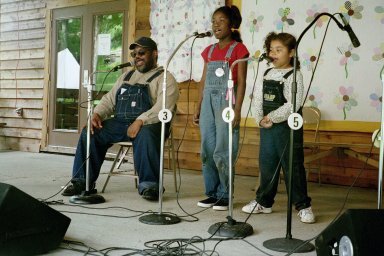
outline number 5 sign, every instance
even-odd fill
[[[289,116],[288,120],[288,124],[291,129],[296,130],[300,129],[303,125],[303,119],[301,115],[297,113],[293,113]]]

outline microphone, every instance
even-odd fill
[[[210,37],[214,34],[213,33],[212,31],[206,31],[208,32],[201,33],[195,32],[195,36],[198,38]]]
[[[132,62],[128,62],[126,63],[120,64],[112,68],[111,71],[114,72],[120,69],[127,67],[134,66],[134,63]]]
[[[356,48],[360,46],[360,43],[357,37],[353,31],[351,27],[348,22],[343,15],[344,14],[339,14],[343,22],[344,26],[343,30],[347,32],[349,36],[353,46]]]
[[[265,60],[266,60],[268,64],[274,61],[273,60],[271,57],[270,57],[265,53],[263,53],[259,58],[259,62]]]

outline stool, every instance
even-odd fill
[[[133,146],[132,142],[119,142],[114,144],[119,146],[118,152],[115,157],[107,178],[101,191],[103,194],[105,190],[111,176],[127,176],[135,179],[135,186],[137,189],[138,185],[137,183],[138,177],[137,171],[134,168],[130,170],[119,170],[122,164],[127,157],[131,157],[133,162]],[[176,163],[174,145],[173,134],[171,129],[169,138],[166,141],[164,145],[164,155],[166,150],[168,153],[168,168],[173,170],[175,192],[177,192]]]

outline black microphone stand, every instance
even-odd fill
[[[294,131],[291,126],[290,134],[289,155],[288,185],[288,196],[287,217],[287,221],[286,236],[283,238],[277,238],[268,240],[263,243],[263,246],[267,248],[275,251],[284,252],[295,252],[299,253],[312,251],[316,248],[310,243],[307,243],[299,239],[292,238],[291,228],[292,216],[292,197],[293,157]],[[291,113],[296,113],[296,105],[297,83],[296,76],[297,78],[298,49],[299,43],[304,35],[320,17],[324,15],[328,16],[335,21],[338,27],[342,30],[344,30],[344,28],[340,22],[331,14],[327,13],[320,13],[304,30],[300,35],[295,46],[292,89],[292,97],[291,101],[292,107]]]
[[[199,35],[197,32],[192,35],[185,38],[176,48],[168,59],[165,66],[163,79],[162,90],[163,94],[162,101],[162,109],[159,113],[159,119],[161,122],[161,142],[160,161],[159,184],[159,212],[143,216],[139,218],[139,221],[146,224],[155,225],[166,225],[179,223],[181,221],[179,217],[170,214],[166,214],[162,212],[163,184],[163,177],[164,169],[163,165],[164,159],[164,153],[165,131],[165,124],[172,120],[172,112],[166,108],[166,88],[167,70],[170,62],[180,47],[189,39],[193,37],[198,37]]]

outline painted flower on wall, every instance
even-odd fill
[[[248,69],[252,69],[253,71],[253,79],[257,78],[256,77],[256,72],[255,68],[259,65],[259,62],[258,61],[250,60],[248,62]],[[261,50],[256,50],[254,54],[251,56],[249,57],[253,57],[257,59],[259,58],[261,54]]]
[[[246,26],[247,27],[249,28],[249,32],[252,33],[252,45],[254,42],[254,36],[255,32],[258,32],[262,26],[263,25],[262,22],[264,18],[264,16],[263,15],[257,16],[256,17],[256,13],[253,11],[252,10],[249,16],[247,21]]]
[[[321,64],[323,61],[324,60],[320,57],[323,55],[323,51],[321,54],[320,52],[320,56],[319,61],[317,58],[318,54],[319,53],[315,53],[315,51],[311,48],[309,49],[307,49],[307,50],[302,56],[301,62],[302,66],[306,67],[308,71],[313,71],[317,61],[317,59],[319,64]]]
[[[384,58],[384,42],[382,43],[381,43],[380,47],[375,48],[373,49],[374,53],[373,57],[372,55],[372,60],[377,61],[383,60]],[[383,73],[384,69],[384,64],[379,74],[381,80],[381,74]]]
[[[344,46],[338,49],[339,52],[342,56],[339,63],[340,63],[340,65],[344,66],[345,71],[346,75],[346,78],[348,78],[348,64],[351,60],[356,61],[360,60],[360,58],[358,54],[351,52],[355,49],[352,44],[347,45],[349,46]]]
[[[346,1],[343,6],[340,7],[340,12],[343,13],[344,17],[349,21],[351,17],[355,19],[362,19],[362,12],[364,8],[362,5],[360,5],[358,1],[352,1],[354,2],[348,1]]]
[[[371,93],[369,97],[371,101],[370,103],[370,107],[371,106],[375,108],[377,112],[381,112],[382,97],[379,93],[375,92],[373,93]]]
[[[311,88],[308,94],[308,96],[305,102],[306,107],[307,106],[311,106],[314,107],[319,108],[319,106],[322,102],[322,99],[324,95],[323,92],[320,91],[319,87],[314,87],[312,88]]]
[[[356,107],[358,104],[357,100],[356,102],[356,97],[354,93],[353,92],[354,88],[350,86],[347,88],[343,86],[341,86],[340,85],[339,90],[340,95],[337,95],[334,100],[334,103],[337,104],[337,108],[341,110],[343,110],[344,120],[346,120],[347,116],[346,112],[349,111],[351,111],[352,107]]]
[[[318,5],[314,4],[310,10],[309,8],[306,12],[308,16],[306,19],[307,24],[308,23],[310,23],[321,13],[328,12],[328,8],[323,8],[322,5]],[[316,40],[316,28],[319,27],[319,28],[323,26],[324,22],[326,22],[329,18],[326,16],[321,16],[316,22],[314,27],[313,25],[313,35]]]
[[[376,6],[374,10],[374,11],[378,14],[376,15],[379,20],[380,20],[381,24],[384,24],[384,7],[382,6]]]
[[[278,13],[281,18],[277,20],[274,21],[274,25],[275,25],[277,30],[281,30],[281,32],[284,32],[284,28],[294,25],[295,22],[293,18],[294,18],[294,13],[292,12],[291,11],[289,7],[285,7],[287,8],[279,8]]]

